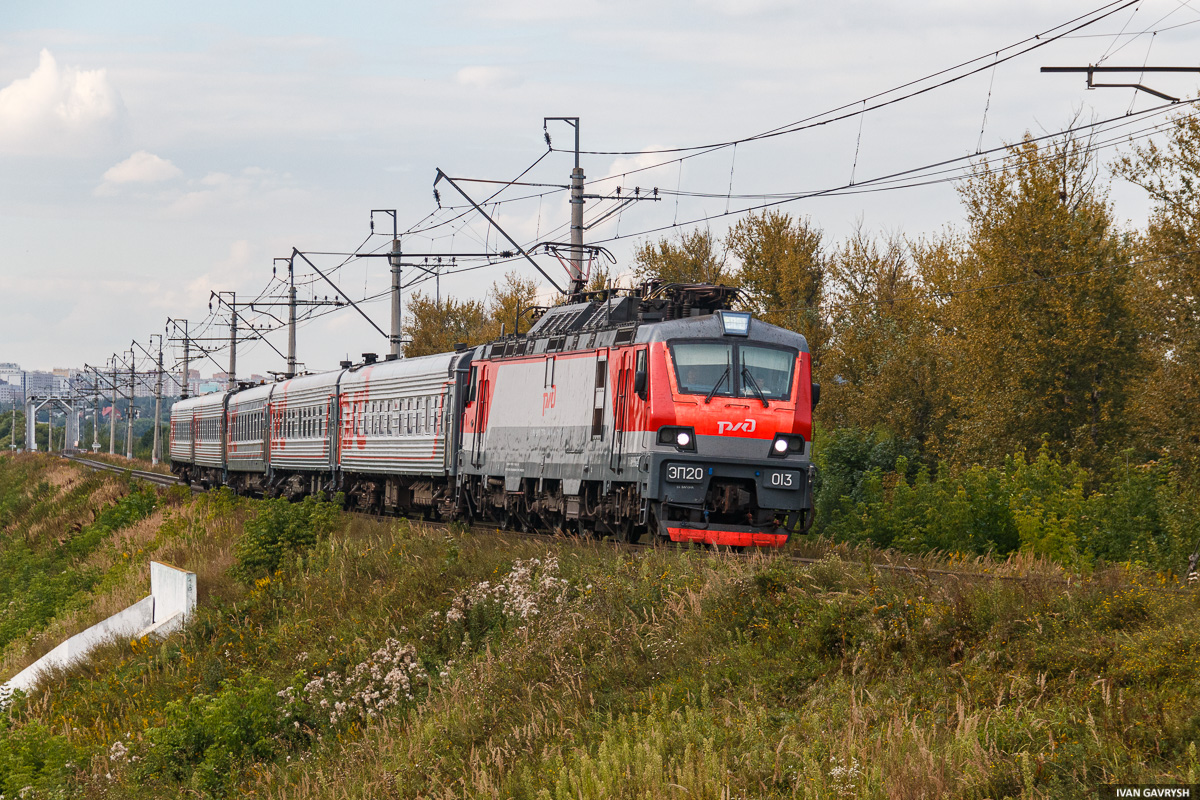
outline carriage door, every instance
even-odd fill
[[[338,439],[339,421],[338,416],[339,406],[336,396],[329,396],[325,411],[325,444],[327,448],[328,466],[330,472],[335,474],[338,461]]]
[[[482,466],[484,459],[484,437],[487,418],[486,406],[488,401],[490,386],[486,365],[482,364],[472,367],[469,388],[468,403],[473,403],[473,428],[471,442],[471,464],[476,467]]]
[[[198,430],[198,420],[195,410],[189,413],[188,431],[189,433],[189,462],[195,466],[196,461],[196,457]]]

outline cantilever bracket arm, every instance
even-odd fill
[[[506,231],[502,228],[496,222],[487,212],[459,187],[455,181],[438,168],[434,186],[439,182],[444,179],[465,199],[494,227],[513,245],[520,254],[526,258],[550,284],[562,294],[566,293],[564,289],[556,283]]]
[[[1174,104],[1179,103],[1180,99],[1138,83],[1096,83],[1093,76],[1097,73],[1129,73],[1136,72],[1140,75],[1146,73],[1200,72],[1200,67],[1179,67],[1175,66],[1157,67],[1142,67],[1104,66],[1090,65],[1085,67],[1066,67],[1044,66],[1040,71],[1044,73],[1087,73],[1087,88],[1131,88],[1145,92]]]
[[[302,252],[293,247],[293,257],[298,256],[311,266],[339,295],[345,296],[347,302],[383,336],[390,340],[390,335],[386,333],[355,303],[349,297],[349,296],[338,287]]]

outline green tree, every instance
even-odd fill
[[[1101,463],[1100,452],[1120,442],[1127,424],[1124,412],[1128,387],[1137,368],[1136,333],[1128,303],[1128,252],[1114,226],[1105,198],[1095,187],[1095,173],[1086,141],[1072,140],[1054,149],[1041,149],[1028,137],[1004,164],[981,163],[960,191],[967,211],[968,229],[963,256],[940,274],[946,285],[931,287],[953,293],[938,313],[944,329],[952,341],[949,377],[956,406],[952,422],[955,457],[960,463],[997,463],[1004,453],[1038,450],[1044,438],[1053,453],[1068,455],[1090,465]]]
[[[460,301],[453,298],[435,299],[419,293],[413,295],[406,308],[406,321],[403,328],[406,344],[405,355],[411,357],[452,351],[456,342],[474,345],[497,338],[503,329],[508,333],[513,333],[518,307],[522,313],[520,328],[525,332],[532,324],[529,315],[523,312],[537,304],[537,282],[516,272],[509,272],[502,281],[494,283],[485,299]]]
[[[768,211],[760,215],[752,214],[737,223],[727,234],[726,248],[740,263],[738,276],[747,295],[747,307],[758,317],[772,324],[802,333],[808,341],[814,364],[818,365],[829,335],[827,323],[823,315],[827,261],[822,244],[822,232],[807,218],[794,219],[787,213]]]
[[[817,376],[822,384],[822,399],[816,413],[825,428],[854,427],[868,430],[880,425],[903,439],[916,440],[923,450],[930,446],[944,401],[941,394],[938,341],[930,321],[931,307],[924,294],[914,254],[927,258],[937,248],[915,248],[895,234],[878,243],[860,230],[831,255],[828,266],[832,335]]]
[[[1200,474],[1200,346],[1200,120],[1193,115],[1182,115],[1174,120],[1174,126],[1164,149],[1151,142],[1144,147],[1136,147],[1116,164],[1115,172],[1146,190],[1155,203],[1145,236],[1140,243],[1138,268],[1135,273],[1139,327],[1148,365],[1146,376],[1134,395],[1130,416],[1141,444],[1154,452],[1166,454],[1190,475]]]
[[[439,300],[416,292],[407,303],[403,334],[406,341],[405,356],[412,357],[452,351],[456,343],[476,344],[489,338],[490,323],[483,301],[474,300],[460,301],[449,297]]]
[[[678,233],[674,239],[664,238],[656,242],[645,241],[635,252],[634,275],[639,282],[655,279],[668,283],[709,283],[718,284],[729,283],[733,277],[726,265],[726,254],[721,248],[719,240],[707,229],[696,229],[688,233]]]
[[[529,314],[524,313],[537,304],[538,283],[533,279],[523,277],[517,272],[511,271],[505,274],[504,279],[493,284],[489,293],[487,306],[489,318],[486,339],[499,338],[502,329],[509,334],[517,330],[518,313],[522,314],[519,324],[519,331],[527,331],[532,324]]]

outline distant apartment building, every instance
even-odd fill
[[[26,396],[45,396],[58,394],[58,382],[55,375],[51,372],[35,371],[26,371],[24,375],[25,381],[24,387]]]

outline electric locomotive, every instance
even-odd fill
[[[738,290],[723,286],[648,284],[634,293],[596,292],[580,302],[545,309],[530,330],[452,353],[380,362],[368,354],[362,363],[265,386],[178,402],[171,413],[172,469],[186,479],[231,485],[238,491],[295,498],[319,491],[344,492],[349,506],[377,513],[422,513],[431,518],[461,518],[529,529],[556,529],[633,541],[644,535],[718,545],[780,546],[796,530],[806,530],[812,519],[812,409],[819,397],[805,337],[731,309]]]

